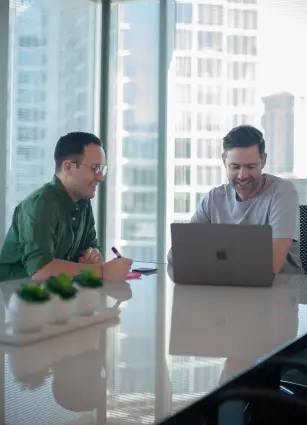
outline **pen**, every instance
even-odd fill
[[[121,255],[115,247],[112,247],[111,249],[112,251],[118,259],[123,257]]]

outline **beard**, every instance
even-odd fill
[[[262,181],[262,176],[257,177],[259,178],[250,177],[241,180],[236,178],[231,181],[231,184],[235,189],[238,194],[245,194],[243,195],[251,194],[257,191],[258,188],[260,188]]]

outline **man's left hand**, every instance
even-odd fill
[[[104,260],[100,252],[95,248],[88,248],[88,249],[84,251],[82,255],[79,259],[79,262],[85,264],[93,264],[102,263],[105,261]]]

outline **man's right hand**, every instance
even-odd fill
[[[125,281],[125,277],[126,275],[129,271],[132,264],[132,260],[127,258],[121,257],[123,258],[113,259],[110,261],[103,263],[103,279],[107,280],[120,281]]]

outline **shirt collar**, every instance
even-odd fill
[[[60,180],[56,175],[54,175],[50,183],[52,187],[53,187],[63,203],[70,211],[74,211],[79,208],[81,209],[85,207],[89,201],[85,200],[80,200],[76,202],[70,196]]]

